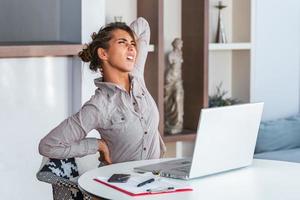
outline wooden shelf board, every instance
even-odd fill
[[[81,51],[84,46],[83,44],[73,43],[68,42],[52,41],[44,42],[46,41],[38,42],[40,41],[35,41],[33,42],[0,42],[0,58],[7,58],[30,57],[35,57],[58,56],[77,56],[79,51]],[[153,52],[156,50],[155,49],[154,45],[150,44],[149,47],[149,52]]]
[[[184,141],[194,141],[196,137],[196,131],[194,130],[190,130],[184,129],[181,133],[173,134],[166,133],[163,135],[163,139],[165,142],[169,142]]]
[[[220,50],[250,50],[251,48],[251,43],[223,43],[225,44],[217,43],[210,43],[209,46],[209,50],[215,50],[213,51]]]
[[[79,44],[64,42],[55,41],[52,41],[48,42],[0,42],[0,58],[8,58],[29,57],[36,57],[57,56],[76,56],[81,49],[83,48],[83,44]]]

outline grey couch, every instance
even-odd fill
[[[300,163],[300,115],[293,116],[276,120],[263,122],[261,123],[256,145],[254,158],[263,159],[276,160]]]

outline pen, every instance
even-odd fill
[[[156,181],[154,180],[156,179],[152,178],[150,179],[149,179],[138,184],[137,187],[140,187],[152,182]]]
[[[162,188],[161,186],[160,188],[148,189],[146,191],[151,193],[164,192],[169,191],[173,191],[176,189],[173,187],[164,187]]]

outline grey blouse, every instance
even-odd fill
[[[137,18],[130,26],[137,36],[137,51],[138,53],[134,69],[130,75],[131,84],[131,88],[129,93],[123,88],[115,84],[107,82],[103,82],[101,78],[95,79],[95,83],[97,89],[89,101],[85,103],[81,109],[75,114],[62,122],[40,141],[39,148],[40,154],[47,157],[60,159],[74,157],[81,157],[90,154],[95,154],[98,150],[97,138],[86,138],[87,133],[95,128],[107,143],[110,151],[110,155],[113,163],[136,160],[160,158],[159,157],[164,153],[166,149],[158,130],[159,119],[159,115],[157,107],[152,97],[145,86],[144,77],[144,67],[147,56],[150,37],[150,29],[147,21],[142,18]]]

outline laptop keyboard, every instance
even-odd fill
[[[189,173],[190,169],[190,165],[188,166],[187,166],[175,168],[173,168],[177,170],[176,171],[184,172],[185,173]]]
[[[143,166],[136,168],[135,167],[135,171],[149,171],[153,173],[154,174],[158,174],[162,173],[166,174],[167,177],[171,177],[172,176],[167,174],[169,174],[168,171],[178,172],[180,174],[187,174],[188,176],[191,166],[191,159],[189,158],[187,159],[185,158],[183,159],[167,161],[166,161],[159,163]],[[174,178],[176,178],[175,175]]]
[[[180,163],[182,164],[191,164],[191,161],[184,161],[182,162]]]

